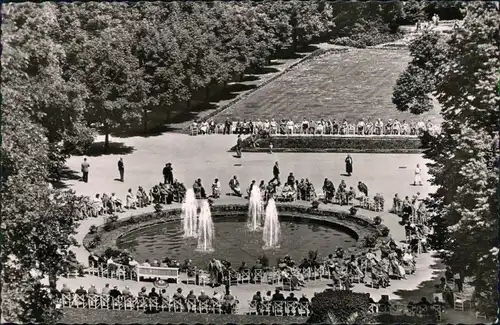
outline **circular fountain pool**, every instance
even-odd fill
[[[187,239],[183,237],[183,227],[181,221],[176,221],[150,226],[124,234],[117,241],[117,246],[122,249],[128,249],[137,260],[141,262],[147,259],[152,260],[161,260],[167,257],[181,262],[190,258],[194,264],[205,269],[210,258],[227,259],[234,267],[238,267],[244,260],[250,266],[254,264],[256,259],[264,254],[269,258],[270,265],[275,265],[278,258],[288,255],[297,262],[306,256],[310,250],[317,250],[320,255],[324,256],[334,252],[336,247],[346,248],[355,244],[356,240],[344,231],[329,225],[321,225],[314,221],[306,219],[295,220],[280,216],[281,236],[279,249],[263,250],[262,231],[256,232],[250,232],[247,227],[246,216],[238,217],[219,217],[213,219],[215,230],[213,243],[214,253],[203,253],[196,251],[197,245],[197,238]]]

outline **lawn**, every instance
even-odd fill
[[[231,323],[236,324],[278,324],[305,323],[307,318],[302,317],[280,316],[231,315],[211,314],[185,313],[172,313],[168,312],[152,313],[146,313],[143,311],[129,311],[86,309],[67,308],[63,312],[63,318],[58,322],[69,324],[100,324],[104,323],[111,324],[131,324],[135,323],[150,324],[223,324]]]
[[[437,109],[418,117],[411,114],[397,111],[391,99],[394,86],[399,75],[405,68],[410,59],[409,53],[405,50],[371,49],[353,49],[343,53],[332,53],[314,58],[299,65],[287,73],[232,106],[217,116],[216,120],[231,119],[291,119],[295,121],[301,121],[304,117],[316,119],[325,118],[346,119],[350,121],[356,121],[361,118],[384,119],[416,120],[422,118],[426,120],[439,121],[439,113]]]

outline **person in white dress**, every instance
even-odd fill
[[[421,171],[419,164],[418,163],[415,169],[414,177],[414,181],[413,185],[415,186],[420,185],[418,186],[422,186]]]

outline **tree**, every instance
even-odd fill
[[[423,102],[432,94],[441,104],[443,121],[441,135],[427,135],[425,157],[431,160],[429,171],[432,176],[431,182],[438,187],[436,193],[431,194],[430,207],[433,219],[439,227],[447,226],[448,238],[433,238],[436,249],[443,249],[442,259],[456,272],[470,279],[474,289],[474,308],[489,315],[496,314],[496,289],[497,277],[491,270],[497,267],[498,243],[497,221],[498,217],[498,155],[497,142],[500,96],[497,92],[498,74],[498,59],[500,55],[500,16],[497,9],[484,3],[474,3],[467,6],[463,27],[456,30],[446,42],[436,39],[443,36],[432,34],[424,34],[414,42],[412,49],[413,60],[403,74],[404,78],[413,82],[398,82],[393,93],[399,110],[409,110],[417,115],[431,108]],[[427,82],[425,93],[416,90],[424,77]],[[408,101],[414,93],[418,93],[420,104]]]
[[[101,126],[101,130],[105,136],[104,149],[106,153],[109,147],[109,135],[114,128],[126,129],[129,124],[141,119],[141,111],[137,110],[137,106],[131,99],[139,100],[132,94],[137,90],[135,81],[140,77],[139,63],[136,57],[132,54],[130,45],[134,40],[131,34],[126,30],[117,26],[105,28],[99,38],[87,39],[83,50],[80,54],[78,71],[80,80],[85,83],[89,93],[85,115],[87,121],[97,123]]]
[[[77,244],[73,236],[77,225],[74,217],[82,199],[73,193],[49,189],[47,181],[51,164],[49,152],[50,145],[43,127],[31,121],[29,114],[23,107],[14,106],[12,110],[3,111],[2,120],[2,142],[1,155],[2,177],[2,220],[1,227],[2,239],[0,257],[2,268],[2,315],[6,320],[14,322],[53,322],[57,316],[54,297],[40,285],[40,280],[47,276],[51,287],[55,289],[55,280],[59,275],[66,274],[75,267],[76,261],[69,247]],[[16,98],[16,94],[9,94],[9,98]]]
[[[4,25],[3,52],[3,73],[2,87],[5,93],[3,105],[4,110],[16,109],[12,105],[20,106],[29,113],[30,119],[42,126],[50,144],[49,153],[59,160],[58,166],[63,164],[68,155],[74,151],[84,151],[93,141],[93,134],[85,125],[83,121],[83,113],[85,106],[86,91],[83,85],[65,74],[65,69],[67,61],[66,49],[62,44],[63,34],[59,24],[59,8],[52,3],[37,4],[28,3],[7,5],[3,14]],[[10,97],[15,94],[22,94],[22,96]],[[57,177],[55,172],[52,176]]]

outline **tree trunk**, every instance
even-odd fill
[[[143,111],[143,128],[144,134],[147,134],[148,132],[147,124],[148,122],[148,111],[146,107]]]
[[[243,82],[245,73],[243,72],[242,72],[239,77],[239,81],[242,82]]]
[[[208,102],[209,101],[210,93],[210,87],[212,83],[210,83],[206,86],[205,91],[205,102]]]
[[[105,128],[105,134],[104,149],[104,153],[108,153],[109,147],[109,128],[107,125]]]
[[[51,274],[49,274],[49,287],[52,289],[56,289],[57,283],[57,277]]]
[[[172,110],[170,106],[169,106],[166,111],[166,121],[168,124],[171,120],[172,116]]]

